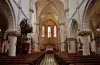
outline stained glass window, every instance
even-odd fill
[[[48,38],[51,38],[51,28],[52,27],[48,26]]]
[[[45,26],[42,26],[42,37],[45,37]]]
[[[55,25],[54,28],[54,37],[57,37],[57,29]]]

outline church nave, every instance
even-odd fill
[[[54,55],[52,54],[45,54],[45,56],[43,60],[41,61],[40,65],[58,65],[54,58]]]

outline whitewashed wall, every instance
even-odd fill
[[[17,30],[21,29],[19,27],[20,22],[25,18],[26,20],[27,18],[30,23],[31,24],[32,24],[31,20],[32,21],[30,17],[30,10],[29,12],[30,4],[30,0],[10,0],[12,6],[14,10],[16,23]]]
[[[68,13],[67,18],[68,16],[68,21],[65,22],[68,22],[67,27],[68,25],[67,29],[67,33],[68,37],[69,38],[73,37],[73,33],[71,29],[72,28],[71,23],[72,25],[72,21],[74,18],[77,22],[80,30],[80,24],[81,26],[83,21],[84,23],[83,18],[84,10],[88,0],[69,0],[68,4],[69,3],[68,7],[69,5],[69,9],[67,13]],[[72,51],[74,50],[69,50],[68,48],[68,52]]]
[[[81,23],[82,25],[83,19],[84,9],[88,0],[69,0],[69,8],[68,15],[69,13],[68,18],[70,19],[66,22],[68,22],[68,35],[67,33],[68,37],[73,37],[71,35],[73,34],[71,30],[71,28],[72,20],[75,19],[80,27]]]

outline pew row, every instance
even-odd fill
[[[0,65],[39,65],[41,61],[44,57],[45,53],[39,52],[34,52],[36,53],[29,54],[22,56],[15,56],[17,57],[9,56],[1,56],[0,59]]]
[[[82,56],[82,55],[78,53],[79,54],[75,53],[71,53],[61,52],[56,52],[55,51],[54,56],[56,60],[59,64],[60,65],[100,65],[100,56],[98,55]]]

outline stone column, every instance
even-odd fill
[[[9,51],[8,55],[11,56],[16,56],[16,45],[17,39],[17,35],[15,31],[12,31],[8,33],[9,45]]]
[[[34,36],[34,42],[35,40],[34,44],[35,48],[34,49],[35,52],[39,52],[39,32],[40,32],[39,28],[39,24],[37,22],[36,25],[36,30]]]
[[[77,51],[77,47],[76,38],[68,38],[69,43],[68,44],[68,52],[71,53],[76,53]]]
[[[81,40],[83,44],[83,54],[84,56],[89,55],[90,55],[90,49],[89,42],[90,44],[89,39],[89,35],[92,33],[89,31],[81,31],[77,34],[80,36],[81,36]]]
[[[64,42],[61,42],[61,51],[65,51],[65,49],[64,44],[65,46]]]
[[[65,46],[64,39],[64,23],[60,23],[59,26],[60,24],[60,33],[61,41],[60,39],[61,47],[61,51],[65,51],[65,47],[64,44]]]
[[[34,50],[35,52],[39,52],[39,48],[38,45],[39,47],[38,42],[35,42],[34,46],[35,46]]]

